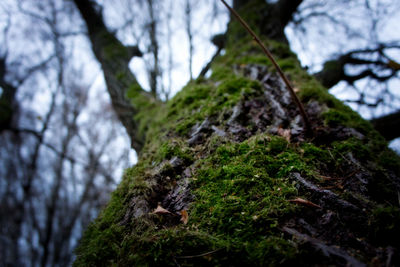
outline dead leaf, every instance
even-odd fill
[[[289,142],[290,142],[291,134],[291,133],[290,129],[284,129],[280,127],[279,127],[277,131],[278,134],[283,137]]]
[[[289,200],[289,202],[291,202],[302,205],[316,208],[322,208],[322,207],[310,201],[300,198],[296,198],[292,200]]]
[[[165,209],[159,204],[158,204],[157,208],[151,213],[156,214],[171,214],[171,212]]]
[[[180,221],[184,223],[183,224],[187,225],[186,224],[188,223],[189,215],[188,217],[188,212],[185,210],[183,210],[179,213],[181,213],[181,217]]]

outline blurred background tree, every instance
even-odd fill
[[[124,97],[126,90],[133,84],[145,90],[143,95],[158,102],[168,100],[188,81],[202,75],[208,75],[207,63],[223,51],[223,42],[219,42],[215,35],[224,31],[229,17],[225,9],[218,1],[164,0],[73,1],[63,0],[10,0],[0,2],[0,27],[1,33],[0,56],[0,84],[1,90],[0,145],[0,265],[47,266],[68,266],[73,259],[73,250],[82,231],[104,205],[118,182],[124,168],[136,162],[134,153],[130,146],[139,151],[143,142],[132,119],[136,111]],[[400,136],[399,90],[400,30],[396,20],[400,11],[400,2],[393,0],[320,1],[314,0],[280,1],[276,4],[287,5],[289,17],[282,13],[282,19],[289,42],[304,66],[312,73],[333,93],[374,124],[388,141]]]

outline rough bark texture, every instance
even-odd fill
[[[313,78],[304,71],[279,34],[274,42],[269,34],[263,35],[266,43],[294,84],[312,122],[314,133],[313,138],[306,138],[300,116],[285,87],[265,57],[237,23],[231,22],[227,35],[226,54],[217,58],[211,68],[211,78],[192,81],[165,106],[156,110],[145,131],[147,138],[138,164],[125,172],[122,183],[114,193],[108,206],[86,232],[77,251],[76,266],[216,266],[316,265],[359,266],[371,265],[392,266],[400,264],[398,254],[399,245],[400,213],[398,206],[400,187],[400,160],[373,127],[331,95]],[[257,32],[264,33],[265,27],[255,15],[266,8],[264,1],[251,1],[239,11]]]

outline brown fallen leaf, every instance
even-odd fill
[[[164,208],[159,204],[158,204],[157,208],[151,213],[156,214],[171,214],[171,212]]]
[[[188,217],[188,212],[185,210],[183,210],[179,213],[181,213],[181,217],[180,221],[184,223],[183,224],[187,225],[186,224],[188,223],[189,215]]]
[[[291,202],[302,205],[316,208],[322,208],[322,207],[310,201],[300,198],[296,198],[292,200],[289,200],[289,202]]]

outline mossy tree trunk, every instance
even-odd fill
[[[400,165],[398,156],[387,148],[387,144],[371,125],[329,94],[315,79],[302,70],[296,57],[288,48],[283,29],[301,1],[279,1],[275,4],[267,4],[262,0],[246,1],[235,0],[236,8],[256,32],[260,34],[294,85],[312,122],[314,136],[306,136],[300,115],[287,90],[265,56],[241,27],[233,20],[228,27],[226,53],[213,61],[211,78],[192,81],[165,105],[145,105],[145,112],[139,112],[134,118],[141,123],[140,131],[145,142],[137,165],[125,171],[122,182],[113,194],[109,204],[86,232],[77,251],[76,266],[107,266],[115,264],[122,266],[202,266],[329,265],[398,265],[400,217],[399,204],[400,181],[399,176]],[[129,95],[135,104],[139,95],[134,89]]]

